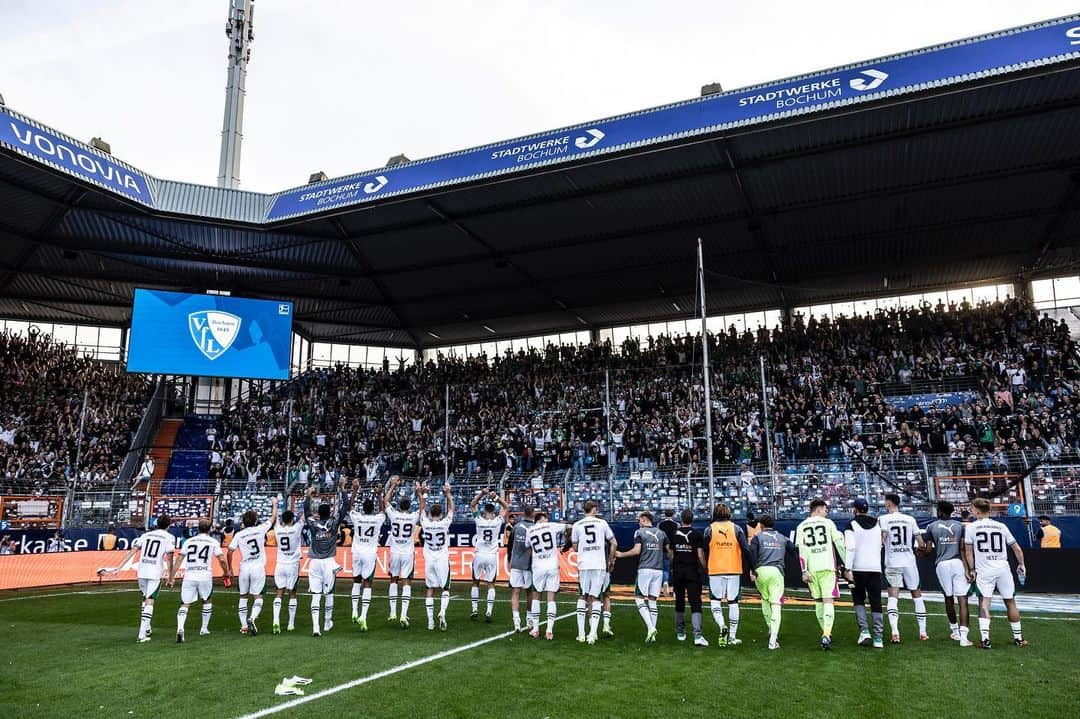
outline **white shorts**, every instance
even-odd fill
[[[992,597],[995,589],[1002,599],[1013,599],[1015,595],[1015,585],[1011,570],[1004,570],[994,573],[981,572],[976,574],[976,586],[980,595],[987,598]]]
[[[558,568],[539,572],[532,572],[533,588],[538,592],[558,592],[560,588],[560,574]]]
[[[953,558],[939,563],[936,567],[936,572],[943,595],[953,597],[966,597],[970,587],[966,577],[966,572],[963,562],[958,558]]]
[[[639,595],[647,597],[658,597],[660,594],[660,589],[663,583],[663,574],[662,570],[654,569],[639,569],[637,576],[637,584],[636,588]]]
[[[901,567],[886,567],[884,573],[886,581],[887,587],[911,590],[916,590],[920,589],[920,578],[917,566],[903,566]]]
[[[377,554],[374,552],[360,552],[352,551],[352,575],[354,581],[369,581],[373,579],[375,573],[377,561]]]
[[[437,589],[449,589],[450,585],[450,568],[448,556],[438,556],[434,557],[425,557],[425,575],[424,579],[426,588]]]
[[[473,579],[484,582],[494,582],[497,575],[497,555],[486,555],[476,554],[473,559],[472,570]]]
[[[525,589],[532,587],[532,572],[528,570],[514,569],[510,569],[509,586],[512,588]]]
[[[406,554],[397,554],[391,553],[389,561],[389,576],[392,578],[411,579],[414,571],[414,552]]]
[[[336,572],[340,569],[335,557],[310,559],[308,573],[310,592],[314,594],[329,594],[333,592],[336,580]]]
[[[274,579],[275,587],[280,590],[291,591],[296,591],[299,577],[299,562],[295,563],[283,563],[279,561],[275,567]]]
[[[241,564],[238,581],[239,594],[244,595],[251,595],[260,594],[264,591],[266,580],[266,572],[265,565],[259,563]]]
[[[740,600],[741,586],[741,575],[733,574],[726,575],[709,575],[709,590],[711,599],[716,600],[726,600],[729,602],[736,602]]]
[[[580,595],[587,596],[599,597],[603,595],[607,585],[607,574],[606,570],[601,569],[579,570],[579,579]]]
[[[161,580],[159,579],[149,579],[139,578],[138,581],[139,588],[143,597],[147,599],[151,598],[155,598],[160,588]]]
[[[181,586],[181,604],[191,604],[199,600],[205,602],[209,601],[213,591],[213,583],[212,579],[200,580],[192,580],[184,579]]]

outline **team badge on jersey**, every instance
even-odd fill
[[[241,323],[241,318],[230,313],[218,310],[205,310],[190,313],[188,317],[189,331],[196,346],[208,360],[215,360],[229,349],[237,337]]]

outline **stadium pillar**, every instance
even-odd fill
[[[698,242],[697,252],[701,321],[701,334],[703,349],[703,378],[706,426],[706,441],[707,473],[709,485],[710,501],[710,507],[715,503],[715,486],[713,460],[713,442],[711,408],[711,384],[706,321],[707,316],[702,245],[700,236]]]
[[[1033,301],[1030,281],[1026,278],[1022,276],[1017,276],[1013,282],[1015,298],[1023,302],[1028,303]]]
[[[764,355],[759,356],[762,399],[763,427],[766,443],[766,452],[767,470],[774,503],[773,511],[774,517],[776,514],[776,505],[777,489],[775,475],[773,458],[771,428],[769,424],[767,390],[765,371],[765,360]]]
[[[444,407],[445,413],[444,442],[444,482],[448,482],[449,476],[449,468],[451,460],[450,441],[450,385],[446,383],[445,394],[445,403]]]

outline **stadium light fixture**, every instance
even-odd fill
[[[681,309],[677,302],[671,302],[673,309],[677,312],[681,312]]]
[[[496,332],[494,329],[489,326],[485,324],[484,326],[483,324],[483,328],[490,333],[495,334]]]
[[[90,144],[93,148],[97,149],[106,154],[111,155],[111,144],[98,137],[93,137],[90,142]]]
[[[709,83],[701,87],[701,96],[704,97],[711,95],[718,94],[723,92],[723,86],[719,83]]]
[[[441,339],[440,335],[430,331],[426,333],[431,336],[433,338],[437,340]]]
[[[583,325],[588,326],[588,322],[581,316],[579,315],[575,315],[575,317],[579,323]]]
[[[325,181],[329,179],[326,173],[322,171],[318,171],[310,174],[309,177],[308,184],[311,184],[323,181]]]

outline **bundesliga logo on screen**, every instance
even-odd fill
[[[188,317],[188,326],[193,342],[202,354],[212,361],[218,358],[228,350],[236,339],[241,323],[241,318],[235,315],[217,310],[205,310],[190,313]]]

